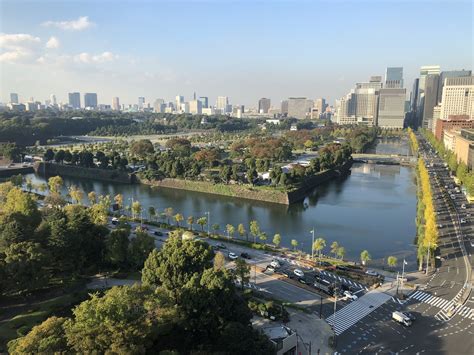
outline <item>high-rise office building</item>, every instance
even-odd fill
[[[184,102],[184,96],[178,95],[177,95],[175,99],[175,105],[176,103],[175,107],[176,111],[179,111],[181,108],[181,106]]]
[[[50,96],[50,105],[55,106],[57,106],[57,100],[56,95],[52,94]]]
[[[182,113],[190,113],[190,106],[189,102],[183,102],[180,109]]]
[[[428,75],[438,75],[439,77],[440,71],[440,65],[433,65],[429,66],[422,66],[420,69],[420,74],[418,86],[416,117],[419,126],[424,126],[423,121],[424,113],[423,115],[424,107],[425,93],[425,89],[426,79]]]
[[[164,99],[159,98],[155,100],[153,106],[154,112],[159,113],[164,113],[166,107]]]
[[[219,96],[217,98],[216,105],[217,111],[218,109],[221,113],[225,113],[230,112],[232,111],[227,111],[228,109],[229,104],[229,100],[227,96]]]
[[[80,97],[80,93],[78,92],[72,92],[74,93],[69,93],[68,95],[69,107],[70,105],[73,109],[77,109],[81,108]]]
[[[116,111],[119,111],[120,109],[120,104],[119,97],[114,97],[112,100],[112,109]]]
[[[377,122],[377,126],[385,128],[404,128],[406,92],[406,89],[400,88],[383,88],[379,90],[378,99]]]
[[[378,97],[379,92],[382,88],[382,76],[372,76],[368,82],[356,83],[355,89],[352,89],[350,93],[338,101],[338,106],[336,110],[336,121],[340,124],[354,124],[358,123],[370,126],[376,125]]]
[[[308,117],[311,110],[314,104],[312,100],[308,100],[307,98],[303,97],[290,97],[288,100],[288,116],[300,119],[304,119]]]
[[[258,112],[261,113],[268,113],[269,110],[271,105],[271,100],[268,98],[261,98],[258,102]]]
[[[326,109],[326,102],[324,98],[319,98],[314,101],[314,108],[316,109],[317,113],[317,115],[321,116],[325,111]]]
[[[403,67],[387,67],[386,71],[385,80],[385,88],[403,88],[404,85],[403,80]]]
[[[98,104],[97,95],[96,93],[85,93],[84,96],[84,107],[87,108],[97,108]]]
[[[466,77],[460,77],[446,78],[444,87],[443,88],[440,119],[447,119],[451,116],[458,115],[465,115],[469,117],[469,119],[474,119],[474,76],[470,76]]]
[[[138,97],[138,107],[141,111],[144,107],[145,105],[145,97]]]
[[[445,71],[441,72],[439,81],[438,90],[437,97],[438,95],[438,103],[441,103],[442,98],[443,88],[445,81],[447,78],[468,77],[472,75],[472,71],[470,70],[454,70],[452,71]]]
[[[10,93],[10,103],[14,104],[18,104],[19,102],[18,94],[16,93]]]
[[[196,100],[196,99],[189,102],[189,112],[192,114],[201,114],[202,112],[202,103],[200,100]]]
[[[281,114],[284,116],[288,114],[288,100],[282,100],[281,103]]]
[[[202,108],[209,108],[209,102],[208,97],[199,97],[200,102],[201,100]]]
[[[434,108],[438,102],[438,97],[437,97],[439,81],[439,74],[428,74],[424,79],[423,102],[422,127],[431,130],[433,127],[433,118]]]

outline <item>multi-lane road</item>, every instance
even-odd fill
[[[379,297],[362,304],[365,297],[341,310],[336,315],[337,352],[344,354],[395,354],[399,353],[418,354],[472,354],[474,350],[474,299],[470,291],[472,283],[473,221],[473,210],[455,183],[444,163],[423,137],[419,136],[420,152],[426,163],[430,176],[439,230],[439,244],[435,254],[435,266],[429,266],[427,277],[419,280],[421,287],[417,290],[411,292],[406,300],[402,301],[389,297],[385,301]],[[391,319],[392,311],[410,311],[416,318],[411,327],[404,327]]]

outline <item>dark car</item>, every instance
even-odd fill
[[[304,278],[298,278],[298,281],[303,284],[308,284],[308,281]]]
[[[404,312],[402,313],[412,321],[415,321],[416,319],[415,315],[412,313],[408,312]]]
[[[331,263],[324,261],[320,262],[320,264],[321,266],[328,267],[332,265]]]
[[[163,233],[160,231],[155,231],[152,233],[156,236],[163,236]]]
[[[219,244],[217,244],[216,247],[220,249],[227,249],[226,245],[225,245],[221,243]]]
[[[251,257],[248,253],[242,252],[240,256],[245,259],[251,259]]]

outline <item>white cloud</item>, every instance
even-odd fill
[[[74,61],[78,63],[90,64],[99,63],[110,62],[115,60],[119,57],[118,56],[110,52],[107,51],[100,54],[95,55],[85,52],[79,54],[74,57]]]
[[[92,27],[95,23],[90,22],[88,18],[88,16],[82,16],[77,19],[78,20],[64,21],[47,21],[43,23],[42,22],[42,26],[49,27],[56,27],[64,30],[79,31]]]
[[[0,54],[0,62],[7,62],[11,63],[20,62],[24,62],[28,61],[33,58],[36,51],[40,43],[40,38],[27,34],[8,34],[0,33],[0,50],[2,51]]]
[[[46,48],[50,49],[54,49],[59,47],[60,46],[60,42],[59,41],[56,37],[52,36],[54,37],[50,37],[48,41],[46,43]]]

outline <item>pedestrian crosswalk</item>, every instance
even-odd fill
[[[430,294],[426,292],[420,291],[416,291],[409,296],[408,299],[414,299],[421,302],[426,303],[434,307],[440,308],[440,310],[435,316],[436,319],[442,321],[446,321],[450,319],[457,314],[463,317],[470,319],[474,319],[474,310],[466,306],[459,304],[454,300],[447,300]]]
[[[330,272],[325,271],[321,271],[321,274],[340,282],[341,282],[349,286],[351,286],[356,287],[360,289],[365,289],[367,292],[368,290],[369,289],[365,286],[361,284],[351,280],[334,274]]]
[[[339,335],[386,302],[392,297],[378,290],[373,290],[354,301],[338,311],[326,319],[327,323],[332,326],[336,335]]]

